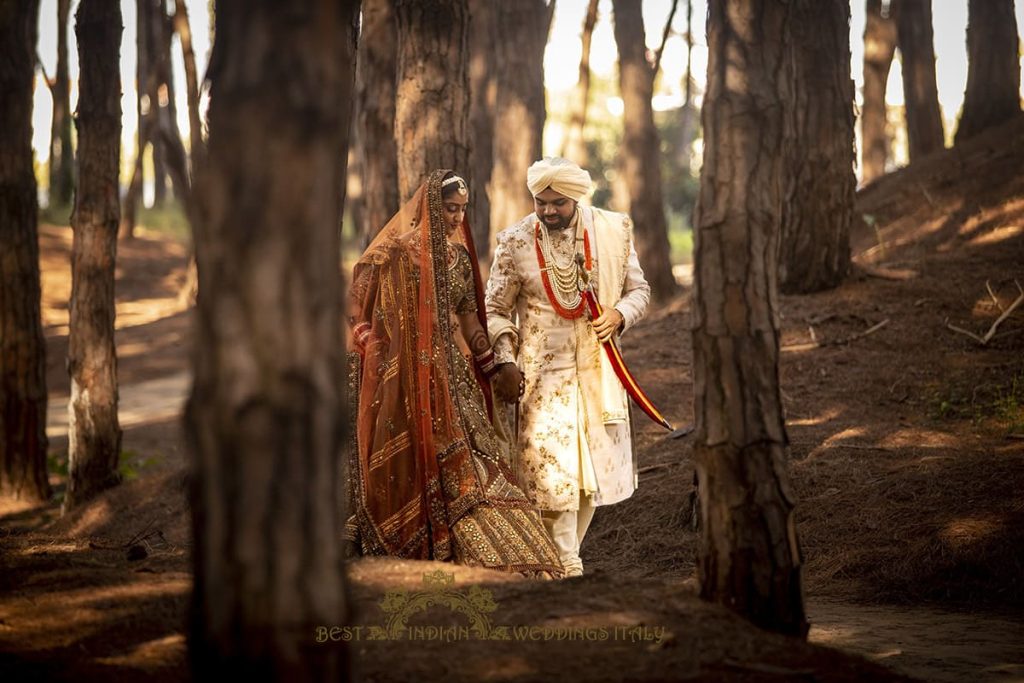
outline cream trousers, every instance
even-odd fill
[[[542,511],[542,520],[558,551],[567,577],[583,575],[583,564],[579,554],[581,544],[594,516],[595,508],[592,504],[590,497],[581,492],[579,509],[567,511]]]

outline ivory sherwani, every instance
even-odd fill
[[[499,234],[486,294],[488,326],[499,362],[517,361],[525,377],[525,391],[521,400],[515,465],[521,486],[540,510],[563,511],[579,509],[581,492],[589,494],[594,505],[609,505],[630,497],[636,486],[626,394],[606,364],[601,347],[587,317],[568,320],[557,314],[543,286],[535,239],[536,214],[532,214]],[[563,230],[550,232],[552,252],[563,264],[573,257],[587,230],[594,261],[591,278],[599,300],[604,307],[614,306],[622,315],[626,330],[645,314],[650,292],[633,246],[631,220],[625,215],[582,206],[573,224]]]

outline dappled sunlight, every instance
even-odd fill
[[[35,636],[42,647],[57,647],[70,645],[99,630],[106,624],[132,616],[137,610],[136,602],[186,596],[191,589],[192,581],[179,575],[155,577],[112,585],[94,585],[72,590],[47,590],[0,604],[0,618],[6,626],[17,629],[24,635]]]
[[[119,424],[123,428],[134,427],[161,422],[181,416],[191,385],[191,375],[187,372],[179,372],[175,374],[121,386],[119,390],[118,413]],[[47,437],[54,438],[66,435],[69,427],[68,403],[70,399],[66,396],[50,397],[51,408],[47,416]]]
[[[115,326],[117,330],[154,322],[181,312],[187,309],[187,305],[179,301],[177,297],[162,297],[118,302]]]
[[[824,412],[812,417],[789,419],[786,422],[787,427],[796,426],[811,426],[825,424],[836,419],[841,415],[841,411],[837,408],[833,407],[825,410]]]
[[[166,636],[136,644],[126,653],[114,656],[97,658],[97,663],[115,666],[130,667],[142,670],[173,665],[185,658],[187,651],[186,637],[181,633],[173,633]]]
[[[950,521],[939,533],[939,537],[952,549],[963,549],[987,540],[1004,529],[1005,521],[1001,518],[977,518],[965,517]]]
[[[836,433],[824,440],[823,445],[833,445],[840,444],[847,440],[851,440],[864,435],[867,433],[867,429],[863,427],[850,427]]]
[[[879,445],[894,448],[954,448],[962,444],[963,439],[962,435],[957,435],[947,432],[919,427],[895,429],[879,441]]]
[[[112,514],[110,501],[104,497],[86,506],[69,531],[72,537],[88,533],[90,529],[97,528],[110,523]]]
[[[999,227],[972,237],[967,243],[970,246],[974,246],[991,245],[996,244],[1024,236],[1024,225],[1009,225]],[[1020,210],[1024,210],[1023,206]]]

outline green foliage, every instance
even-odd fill
[[[146,469],[158,463],[162,460],[162,456],[156,454],[143,458],[136,452],[132,450],[123,450],[120,455],[118,469],[123,481],[129,481],[135,479]]]
[[[177,200],[167,201],[164,205],[147,208],[140,205],[137,218],[137,226],[153,231],[180,241],[187,241],[191,239],[191,227],[183,205]]]
[[[40,208],[39,219],[40,223],[47,223],[58,226],[66,226],[70,225],[71,212],[73,207],[71,205],[59,204],[51,204],[48,206]]]
[[[51,474],[57,475],[63,477],[67,477],[69,472],[69,464],[67,451],[54,451],[47,454],[47,471]]]
[[[1004,429],[1009,433],[1024,433],[1024,367],[1009,377],[990,382],[959,383],[951,382],[931,394],[929,401],[929,416],[937,421],[969,420],[978,427],[986,422],[997,428]]]

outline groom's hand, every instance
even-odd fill
[[[608,341],[614,333],[618,331],[624,321],[622,314],[613,307],[607,307],[599,317],[593,320],[592,324],[595,332],[602,343]]]
[[[518,401],[522,394],[524,385],[524,377],[516,364],[509,362],[501,365],[494,379],[494,387],[495,393],[500,400],[507,403],[514,403]]]

